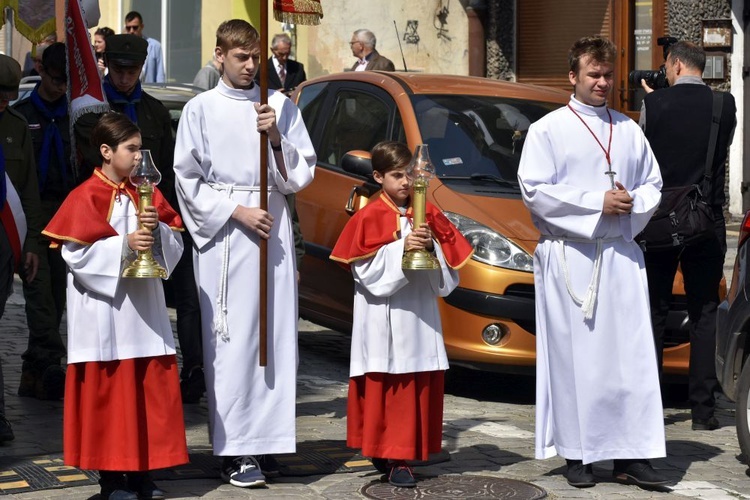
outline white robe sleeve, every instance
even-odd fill
[[[661,198],[662,179],[659,167],[656,159],[645,136],[641,133],[642,140],[640,146],[641,153],[639,162],[642,167],[637,185],[628,192],[634,200],[632,209],[630,214],[620,216],[620,226],[623,237],[626,241],[632,241],[644,228],[659,205]]]
[[[314,169],[317,159],[313,146],[299,110],[289,99],[284,98],[281,109],[276,116],[279,121],[277,125],[282,135],[281,145],[287,176],[286,181],[279,171],[269,142],[269,159],[273,168],[270,169],[273,180],[281,193],[286,194],[291,194],[299,191],[312,182],[314,173]]]
[[[158,227],[161,244],[158,250],[154,248],[153,255],[155,259],[167,272],[167,276],[170,276],[182,255],[184,245],[181,234],[177,231],[172,230],[169,226],[162,222],[160,222]]]
[[[377,297],[387,297],[392,295],[409,283],[401,266],[404,249],[404,238],[382,246],[372,258],[355,261],[351,267],[354,280],[362,286],[371,294]]]
[[[109,298],[114,298],[120,280],[124,261],[122,257],[123,248],[127,248],[126,236],[118,235],[99,240],[90,245],[83,245],[71,242],[64,242],[61,248],[61,255],[75,278],[79,282],[86,288],[96,293]]]
[[[567,234],[589,239],[593,237],[602,215],[604,191],[589,191],[573,185],[557,183],[557,175],[556,160],[552,153],[553,147],[547,131],[536,124],[532,124],[527,135],[520,161],[518,176],[524,202],[530,211],[549,224],[560,228]]]
[[[439,272],[428,272],[431,286],[434,293],[440,297],[444,297],[448,295],[457,287],[459,280],[458,271],[451,268],[446,263],[444,255],[440,246],[437,242],[434,242],[435,254],[440,263],[440,268]]]
[[[194,100],[187,103],[181,117],[177,133],[174,158],[174,169],[178,199],[183,215],[183,220],[199,249],[208,243],[227,222],[238,205],[225,194],[215,190],[208,185],[204,165],[210,169],[211,161],[206,137],[204,133],[205,123],[200,104]]]

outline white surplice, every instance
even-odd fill
[[[402,238],[381,247],[373,257],[353,262],[351,267],[355,283],[354,312],[351,347],[350,378],[373,372],[396,374],[443,370],[448,370],[448,362],[444,344],[437,298],[447,296],[458,284],[458,272],[447,265],[440,247],[435,241],[435,254],[440,263],[440,270],[402,270],[405,237],[411,232],[411,226],[407,217],[400,217]]]
[[[649,309],[647,281],[643,255],[633,238],[641,231],[659,204],[662,181],[658,165],[640,128],[629,118],[612,110],[611,169],[634,199],[631,215],[605,216],[602,211],[605,191],[611,189],[604,152],[578,117],[566,106],[545,116],[530,127],[523,150],[518,176],[526,205],[531,211],[533,221],[542,234],[534,255],[534,271],[536,295],[537,377],[536,414],[536,458],[547,458],[556,454],[588,463],[600,460],[661,457],[666,455],[661,396]],[[606,149],[610,135],[610,126],[606,108],[586,106],[573,98],[569,101]],[[589,299],[593,299],[591,319],[586,320],[582,304],[590,287]]]
[[[118,236],[106,237],[88,246],[64,240],[60,253],[68,266],[67,287],[68,363],[121,360],[175,354],[175,343],[167,311],[161,280],[152,278],[121,278],[122,271],[136,257],[127,247],[126,235],[138,229],[137,210],[128,196],[120,195],[113,203],[110,225],[118,232]],[[159,244],[153,247],[154,258],[170,275],[183,252],[182,237],[165,224],[159,222]]]
[[[259,237],[230,218],[237,205],[260,207],[259,135],[253,103],[260,101],[258,85],[248,90],[231,89],[221,80],[218,86],[193,98],[184,108],[177,135],[174,166],[178,198],[184,221],[195,242],[194,263],[201,304],[204,358],[211,437],[214,454],[222,456],[288,453],[295,451],[295,411],[297,356],[297,293],[294,243],[289,209],[283,193],[297,192],[312,181],[316,156],[298,108],[281,93],[270,91],[268,103],[275,109],[288,180],[284,180],[277,168],[269,145],[269,167],[261,170],[269,176],[268,210],[274,218],[268,246],[268,362],[266,367],[259,367]]]

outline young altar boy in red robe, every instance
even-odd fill
[[[164,493],[155,484],[147,472],[188,462],[174,341],[161,283],[155,278],[121,278],[122,272],[134,259],[137,251],[152,250],[155,260],[170,273],[182,255],[182,242],[178,232],[182,222],[157,189],[154,193],[153,206],[138,214],[138,196],[128,177],[142,156],[140,130],[122,113],[107,113],[101,117],[91,136],[92,143],[100,145],[102,164],[91,177],[70,193],[43,233],[52,240],[52,247],[60,246],[63,258],[69,268],[67,276],[68,365],[64,404],[64,464],[87,469],[98,469],[100,473],[101,498],[127,500],[164,498]]]
[[[444,384],[444,372],[448,367],[436,298],[449,294],[458,284],[458,270],[474,254],[471,246],[452,224],[436,207],[427,202],[426,215],[427,223],[412,229],[410,200],[411,182],[405,170],[412,156],[407,146],[397,142],[381,142],[372,149],[373,178],[383,187],[380,196],[354,215],[344,229],[331,254],[331,258],[351,267],[355,283],[355,290],[348,406],[347,446],[362,449],[363,455],[372,457],[375,466],[387,474],[391,484],[401,487],[414,487],[416,481],[407,460],[426,460],[429,454],[439,452],[441,448]],[[436,270],[402,270],[403,251],[425,249],[434,253],[441,266]]]

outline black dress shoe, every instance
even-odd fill
[[[371,457],[371,461],[374,467],[380,472],[389,476],[391,468],[388,464],[388,459],[384,458]]]
[[[166,498],[165,492],[158,488],[147,472],[126,472],[128,487],[131,491],[135,492],[139,500],[161,500]]]
[[[99,471],[100,477],[99,483],[101,487],[100,498],[103,500],[138,500],[138,496],[129,488],[123,472],[105,471]]]
[[[277,460],[271,455],[257,455],[256,458],[260,466],[260,469],[263,475],[267,478],[275,478],[281,476],[281,466]]]
[[[615,481],[625,484],[633,484],[646,489],[663,486],[669,482],[667,478],[653,469],[648,460],[642,459],[637,460],[614,460],[613,477]]]
[[[596,485],[591,463],[584,465],[581,460],[570,460],[566,459],[567,466],[567,470],[565,475],[568,483],[572,486],[580,488],[592,487]]]
[[[4,414],[0,413],[0,443],[14,440],[15,437],[10,423],[4,415]]]
[[[718,419],[713,416],[707,419],[692,418],[692,430],[706,430],[711,431],[719,428],[720,426]]]

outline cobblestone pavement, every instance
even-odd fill
[[[610,478],[611,462],[597,463],[594,469],[600,483],[594,488],[580,490],[568,486],[562,476],[565,461],[558,457],[542,461],[533,459],[534,406],[533,379],[452,369],[448,373],[445,404],[444,449],[450,453],[450,460],[416,469],[423,477],[480,476],[527,481],[546,490],[550,498],[638,499],[653,498],[671,498],[750,499],[750,479],[747,466],[740,462],[732,404],[722,399],[716,413],[723,427],[713,432],[695,432],[690,429],[690,414],[683,400],[684,386],[671,392],[664,405],[668,457],[652,462],[671,479],[670,493],[646,491],[612,482]],[[298,379],[297,434],[300,442],[341,441],[345,439],[348,356],[348,336],[321,328],[306,321],[300,321],[300,362]],[[6,382],[5,389],[8,419],[13,423],[16,440],[0,447],[0,458],[25,458],[62,452],[62,402],[45,402],[15,396],[20,374],[20,355],[26,343],[26,330],[21,297],[16,293],[9,301],[5,316],[0,322],[3,338],[0,348]],[[284,477],[273,480],[266,489],[246,490],[223,484],[215,479],[172,480],[159,482],[170,498],[207,498],[341,499],[362,498],[361,489],[381,477],[373,470],[304,477]],[[190,452],[210,450],[206,429],[207,413],[204,403],[184,406]],[[74,499],[95,497],[99,487],[92,485],[6,495],[14,499]],[[733,262],[733,255],[727,255],[727,269]],[[450,494],[439,498],[461,498]]]

